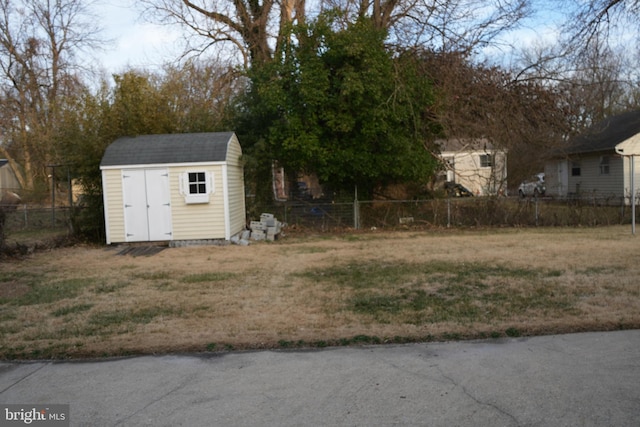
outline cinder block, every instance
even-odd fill
[[[251,230],[253,231],[260,230],[265,231],[267,227],[266,225],[259,221],[251,221],[250,226]]]
[[[399,224],[410,224],[414,223],[414,217],[400,217],[399,220]]]
[[[274,215],[269,213],[263,213],[260,215],[260,219],[261,221],[274,220]]]
[[[263,240],[267,238],[267,236],[264,231],[252,231],[251,234],[251,239],[254,240]]]

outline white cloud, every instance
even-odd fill
[[[540,10],[537,14],[522,22],[522,25],[518,28],[501,35],[489,46],[481,52],[482,56],[490,60],[490,62],[499,63],[506,66],[512,59],[513,55],[522,50],[526,50],[556,45],[561,36],[561,28],[564,22],[565,16],[558,11]]]
[[[115,0],[97,7],[96,13],[102,18],[102,25],[104,29],[104,36],[114,42],[98,58],[102,67],[111,73],[119,72],[130,67],[151,68],[159,66],[166,62],[175,60],[180,54],[178,43],[181,34],[174,28],[142,22],[138,19],[138,11],[133,8],[130,1],[124,0]]]

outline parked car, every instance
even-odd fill
[[[518,189],[518,193],[521,197],[534,196],[536,197],[545,195],[546,190],[545,181],[545,173],[539,173],[524,181],[519,185]]]

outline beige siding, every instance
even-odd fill
[[[443,152],[441,155],[445,161],[453,160],[454,181],[462,185],[476,195],[482,196],[501,193],[506,190],[506,156],[504,152],[484,151],[464,151],[460,152]],[[482,167],[480,155],[490,154],[493,158],[494,163],[493,167]]]
[[[120,169],[111,169],[102,171],[105,208],[105,214],[107,241],[108,244],[115,242],[123,242],[126,240],[124,224],[124,211],[123,202],[122,179],[122,173]]]
[[[8,163],[1,167],[0,168],[0,199],[6,190],[18,192],[21,187],[10,165]]]
[[[244,181],[242,159],[241,160],[242,153],[240,145],[234,134],[228,148],[227,159],[228,192],[229,206],[230,232],[232,236],[245,229],[246,225],[245,194],[244,191]]]
[[[222,170],[221,165],[208,165],[206,166],[191,166],[173,167],[169,169],[173,227],[173,240],[208,239],[225,239],[225,227]],[[210,172],[213,176],[214,193],[210,195],[209,203],[195,204],[187,204],[184,197],[180,191],[180,182],[182,174],[190,171],[195,172]]]
[[[207,165],[209,166],[181,167],[169,168],[173,240],[212,239],[225,239],[225,228],[221,166]],[[122,169],[108,169],[103,171],[105,210],[105,218],[107,222],[107,243],[126,242],[124,222],[124,213],[122,191]],[[205,171],[213,174],[214,193],[210,195],[210,203],[196,204],[187,204],[184,197],[180,191],[180,180],[183,173],[189,171]]]

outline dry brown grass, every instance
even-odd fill
[[[429,231],[377,232],[324,236],[289,236],[277,242],[243,246],[170,248],[150,257],[121,256],[116,248],[78,246],[35,254],[26,260],[0,263],[0,358],[60,358],[148,353],[328,345],[339,344],[511,336],[640,327],[640,265],[637,261],[640,243],[627,226],[585,229],[517,229],[470,231]]]

